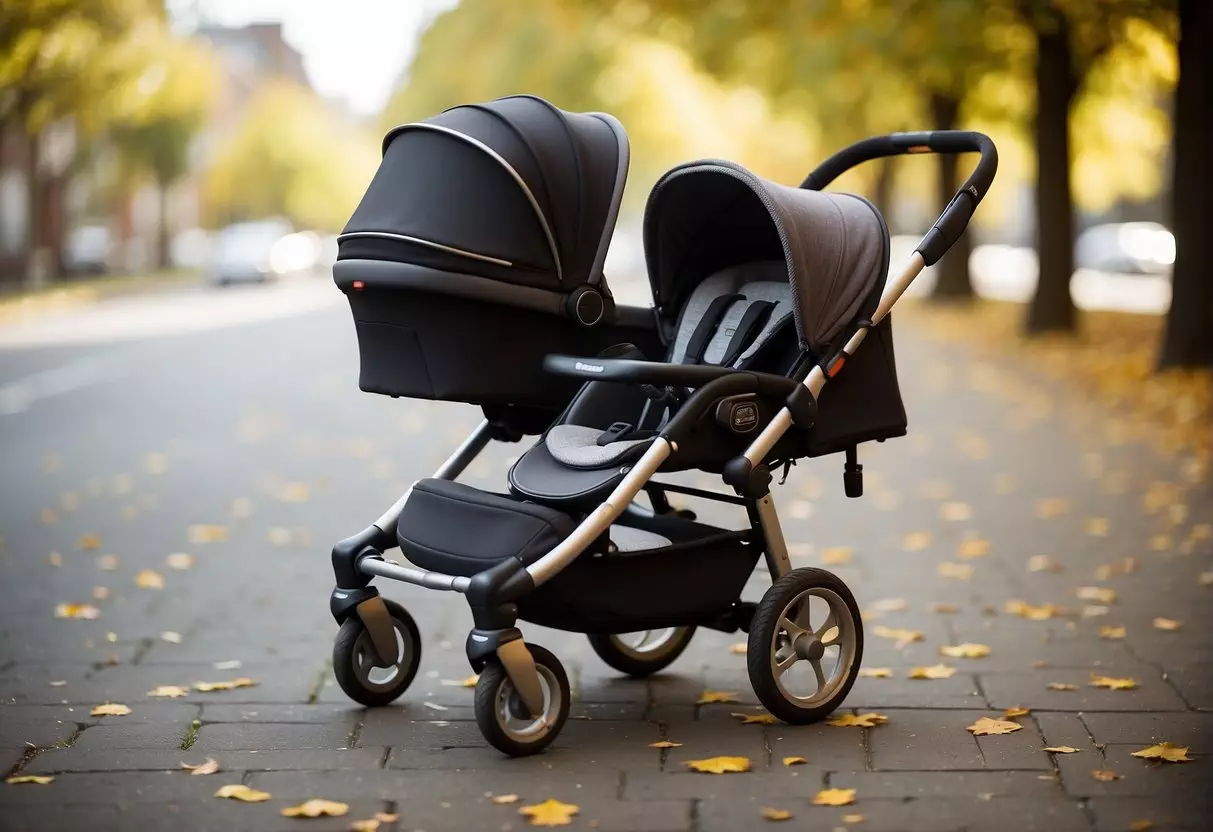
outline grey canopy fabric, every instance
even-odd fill
[[[732,162],[709,160],[677,166],[658,181],[650,195],[644,218],[644,241],[648,271],[656,305],[663,316],[673,317],[700,281],[731,266],[774,260],[784,262],[798,334],[802,346],[818,356],[840,346],[835,340],[849,336],[851,326],[874,313],[888,271],[889,235],[880,213],[867,201],[855,195],[811,191],[785,186],[763,179]]]

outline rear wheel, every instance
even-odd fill
[[[752,621],[747,646],[747,665],[751,683],[759,699],[771,714],[788,723],[803,724],[817,721],[828,715],[842,703],[856,679],[862,658],[863,632],[858,606],[846,584],[831,572],[815,568],[798,568],[779,579],[764,594]]]
[[[696,627],[671,627],[621,634],[593,634],[588,636],[591,647],[604,662],[614,669],[634,677],[643,677],[664,669],[679,657],[689,644],[695,632]]]
[[[525,756],[541,752],[555,739],[567,720],[571,702],[571,693],[567,676],[561,664],[551,652],[540,646],[527,643],[527,647],[534,660],[543,694],[543,712],[529,715],[501,661],[496,658],[491,659],[481,672],[475,689],[474,712],[480,732],[492,746],[510,756]]]

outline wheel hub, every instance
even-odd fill
[[[814,661],[821,659],[825,651],[825,647],[822,642],[811,633],[806,632],[800,635],[794,642],[794,649],[798,657],[803,660]]]

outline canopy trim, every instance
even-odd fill
[[[429,240],[412,236],[390,232],[372,231],[355,231],[341,234],[337,237],[338,243],[345,239],[360,238],[374,238],[396,240],[415,244],[457,255],[503,266],[510,267],[514,265],[511,261],[470,251]]]
[[[600,237],[599,245],[588,278],[592,285],[602,282],[605,261],[616,226],[630,165],[630,144],[624,127],[616,118],[607,113],[599,112],[585,113],[605,122],[617,139],[618,153],[615,183],[611,200]]]
[[[557,277],[563,284],[563,272],[559,250],[549,223],[533,193],[524,180],[508,161],[489,146],[477,139],[454,129],[440,125],[423,122],[416,122],[393,127],[384,138],[384,149],[396,135],[408,129],[424,129],[446,134],[465,142],[479,150],[491,158],[510,175],[527,198],[544,233],[554,262]]]

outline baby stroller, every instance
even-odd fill
[[[524,641],[518,620],[588,634],[591,646],[610,666],[637,677],[656,672],[678,657],[698,627],[748,632],[747,669],[754,690],[771,714],[791,724],[818,721],[842,703],[858,673],[863,645],[860,612],[846,584],[824,569],[792,568],[770,492],[774,472],[801,458],[843,452],[846,495],[863,493],[857,445],[905,434],[906,421],[895,370],[889,310],[923,267],[935,263],[962,233],[996,173],[997,150],[984,134],[956,131],[901,133],[861,141],[824,161],[797,189],[775,184],[727,161],[696,161],[676,167],[657,181],[646,206],[643,234],[653,308],[617,307],[601,272],[629,165],[626,133],[610,115],[567,113],[536,97],[516,96],[463,107],[388,132],[380,168],[341,237],[333,275],[351,305],[360,348],[360,389],[385,395],[476,403],[486,417],[431,478],[418,481],[370,527],[334,546],[331,610],[340,627],[333,653],[335,677],[349,697],[369,707],[387,704],[405,692],[419,667],[420,639],[412,616],[368,584],[376,576],[466,595],[475,621],[465,647],[477,680],[473,706],[480,730],[492,745],[511,756],[536,753],[553,741],[568,717],[571,687],[560,661],[546,649]],[[918,246],[905,269],[889,282],[889,233],[878,211],[861,197],[820,191],[839,175],[865,160],[906,153],[981,153],[976,170]],[[541,436],[508,471],[508,494],[483,491],[455,480],[490,440],[512,441]],[[750,527],[739,531],[716,527],[670,505],[670,493],[744,506]],[[718,474],[733,493],[718,493],[654,479],[659,474],[691,469]],[[762,555],[773,583],[758,602],[741,601],[742,588]],[[384,557],[397,545],[409,565]]]

